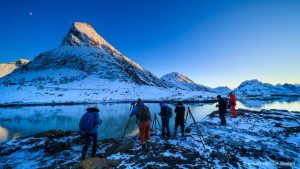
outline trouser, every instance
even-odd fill
[[[167,137],[170,137],[170,134],[169,121],[171,119],[167,118],[161,118],[162,124],[162,137],[165,137],[166,135],[165,129],[166,131],[167,129]]]
[[[82,152],[82,158],[81,158],[82,160],[85,159],[86,154],[91,141],[92,139],[93,143],[92,149],[92,153],[91,157],[95,157],[97,146],[97,133],[85,133],[84,136],[85,141]]]
[[[225,113],[219,112],[219,116],[221,121],[221,125],[226,125]]]
[[[144,121],[140,122],[139,126],[140,138],[141,144],[142,144],[146,141],[150,141],[150,132],[151,122],[149,119],[148,121]]]
[[[236,108],[235,110],[235,105],[231,105],[231,109],[234,117],[238,116],[237,115]]]
[[[179,126],[180,126],[182,135],[184,134],[184,127],[185,129],[184,122],[184,118],[180,118],[176,117],[175,119],[175,123],[174,132],[176,133]]]

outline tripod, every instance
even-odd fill
[[[130,122],[131,118],[132,117],[130,117],[127,123],[125,130],[123,134],[122,139],[124,139],[126,132]],[[130,113],[133,107],[133,105],[131,105],[131,107],[128,113]]]
[[[155,130],[155,135],[157,135],[157,134],[156,130],[160,128],[157,128],[157,123],[161,129],[160,121],[159,123],[159,121],[155,113],[154,118],[152,122],[153,129]]]
[[[186,114],[186,119],[185,124],[189,115],[190,117],[193,121],[193,124],[195,124],[198,136],[200,137],[203,148],[206,149],[204,144],[204,140],[198,124],[197,123],[190,109],[190,107],[188,107],[187,116]]]

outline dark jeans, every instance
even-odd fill
[[[93,141],[92,152],[92,153],[91,157],[95,157],[97,146],[97,133],[86,133],[84,134],[83,134],[85,141],[82,152],[82,158],[81,158],[82,160],[85,159],[86,154],[91,141]]]
[[[171,119],[167,118],[161,118],[162,124],[162,137],[165,137],[166,136],[165,133],[166,135],[165,130],[167,130],[167,137],[170,137],[170,134],[169,121]]]
[[[226,121],[225,116],[226,113],[219,112],[219,116],[221,121],[221,125],[226,125]]]
[[[184,122],[184,118],[180,118],[176,117],[175,119],[175,123],[174,132],[177,132],[178,127],[180,126],[181,130],[181,133],[184,134],[184,127],[185,129]]]

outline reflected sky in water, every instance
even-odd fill
[[[32,135],[43,131],[56,129],[63,130],[78,130],[78,125],[80,118],[83,114],[88,106],[84,105],[77,105],[75,106],[57,106],[53,107],[49,106],[27,107],[9,108],[0,108],[0,143],[9,140],[15,139],[24,136]],[[102,125],[98,128],[99,139],[115,137],[113,138],[118,138],[122,136],[129,117],[130,104],[100,104],[100,117],[103,121]],[[276,101],[255,101],[254,100],[238,102],[237,108],[242,108],[258,110],[261,109],[286,109],[290,111],[300,111],[300,100],[285,101],[284,100]],[[216,109],[215,104],[195,104],[193,105],[185,105],[190,107],[197,122],[200,121],[207,115]],[[127,135],[134,135],[139,133],[135,122],[135,118],[132,118],[127,131]],[[160,108],[159,104],[146,104],[150,109],[153,118],[155,113],[160,121],[160,116],[158,116]],[[170,127],[173,132],[174,120],[175,116],[174,113],[172,119],[170,122]],[[188,117],[187,125],[191,124],[192,120]],[[172,107],[174,109],[173,104]]]

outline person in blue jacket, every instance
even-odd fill
[[[87,151],[90,144],[91,140],[93,141],[92,152],[92,153],[91,157],[95,157],[97,146],[97,128],[101,125],[102,121],[103,120],[100,120],[98,112],[99,112],[99,109],[96,105],[95,107],[91,107],[86,109],[86,113],[81,117],[79,125],[80,131],[83,136],[85,140],[85,141],[82,152],[81,160],[84,160],[86,156]]]

